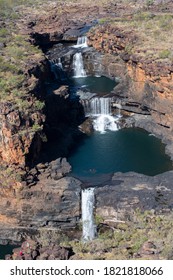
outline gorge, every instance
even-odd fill
[[[17,110],[7,102],[2,101],[1,112],[1,143],[0,148],[1,160],[6,164],[2,167],[3,172],[9,172],[10,176],[1,174],[1,181],[9,176],[9,181],[4,183],[1,188],[0,225],[0,243],[5,244],[10,241],[21,242],[29,237],[48,240],[49,232],[67,236],[72,243],[75,235],[81,241],[82,233],[78,228],[81,221],[81,197],[86,188],[94,190],[95,200],[94,211],[91,215],[92,224],[91,237],[95,236],[94,227],[99,235],[110,234],[113,227],[118,241],[118,234],[123,235],[127,228],[133,228],[139,218],[136,211],[151,212],[150,219],[158,219],[153,215],[164,217],[163,225],[172,214],[172,157],[172,62],[164,59],[153,60],[149,57],[143,57],[137,33],[119,25],[119,17],[132,21],[139,15],[132,5],[127,5],[125,11],[122,4],[108,3],[103,6],[69,3],[65,5],[50,1],[46,15],[41,14],[37,19],[30,9],[22,10],[23,14],[27,13],[27,19],[19,19],[18,26],[20,34],[29,36],[31,43],[43,50],[42,57],[29,62],[25,71],[28,82],[26,86],[32,90],[23,100],[36,104],[38,108]],[[154,5],[151,9],[155,20],[162,6]],[[83,239],[89,239],[88,234],[84,228]],[[21,180],[16,179],[12,174],[21,174]],[[154,235],[153,240],[156,247],[160,245]],[[140,7],[143,13],[150,13],[144,7]],[[115,18],[115,23],[111,23],[107,17]],[[46,103],[44,109],[37,101]],[[119,257],[117,252],[113,252],[113,258]],[[126,258],[131,256],[128,248]],[[92,216],[98,221],[94,225]],[[142,240],[139,247],[143,245],[146,240]],[[153,258],[157,258],[157,254],[153,253]],[[109,254],[105,250],[104,257]],[[76,259],[81,254],[76,253]],[[61,8],[61,16],[58,16]]]

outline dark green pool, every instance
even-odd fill
[[[100,94],[110,93],[116,85],[117,83],[113,80],[104,76],[98,77],[90,76],[86,76],[88,77],[75,78],[71,78],[70,81],[71,85],[77,87],[81,88],[82,87],[83,89],[87,89],[88,91]]]
[[[73,150],[69,156],[68,160],[72,166],[72,175],[84,181],[93,182],[101,182],[107,179],[114,172],[124,172],[133,171],[152,176],[172,169],[172,163],[169,157],[165,153],[165,147],[160,140],[153,136],[150,136],[145,130],[130,128],[128,129],[123,129],[116,131],[108,131],[104,134],[102,134],[95,132],[90,136],[83,138]]]
[[[9,245],[0,245],[0,257],[1,261],[3,259],[5,259],[5,255],[10,254],[12,254],[12,251],[13,249],[19,247],[17,245],[13,245],[7,244]]]

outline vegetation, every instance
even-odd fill
[[[114,225],[108,226],[104,226],[104,223],[102,222],[103,227],[99,229],[98,234],[97,238],[93,241],[83,242],[80,240],[68,240],[63,237],[60,244],[64,246],[72,246],[75,253],[77,259],[173,259],[173,253],[172,249],[173,239],[173,220],[172,214],[166,216],[162,215],[157,215],[150,211],[141,212],[138,208],[134,214],[134,220],[123,223],[118,223]],[[143,244],[146,242],[151,242],[154,244],[155,250],[154,248],[155,254],[140,254]],[[99,216],[99,221],[101,218]]]
[[[98,21],[100,25],[105,25],[105,32],[109,27],[109,32],[113,28],[119,28],[123,34],[134,34],[136,40],[129,41],[125,47],[125,51],[131,54],[137,54],[147,59],[151,59],[157,61],[168,59],[173,62],[173,53],[172,38],[169,31],[173,29],[173,14],[170,12],[154,12],[149,9],[143,8],[131,12],[131,15],[114,16],[102,18]],[[149,7],[153,5],[153,1],[147,1],[145,2]],[[97,33],[98,26],[95,27]],[[107,41],[109,38],[107,36]]]
[[[22,16],[18,7],[18,5],[23,5],[21,4],[29,5],[33,4],[33,1],[17,0],[14,1],[10,0],[0,0],[0,19],[1,17],[0,26],[0,80],[0,102],[10,102],[13,107],[21,112],[21,114],[25,113],[26,115],[28,109],[32,111],[42,110],[45,104],[33,97],[32,98],[28,98],[30,90],[33,90],[36,84],[36,80],[33,79],[33,83],[31,87],[26,87],[27,81],[29,77],[27,73],[28,65],[33,65],[33,61],[36,64],[43,59],[43,55],[41,50],[38,47],[31,45],[29,36],[24,34],[20,34],[20,31],[16,23]]]

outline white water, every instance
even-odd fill
[[[115,118],[116,117],[111,116],[111,104],[112,100],[110,97],[106,98],[102,97],[101,98],[97,97],[95,97],[89,100],[84,100],[83,103],[86,115],[89,116],[95,117],[93,124],[95,130],[101,132],[101,133],[105,133],[106,130],[117,131],[118,129],[117,123],[116,123],[119,117],[119,116]]]
[[[82,54],[81,52],[77,52],[73,57],[73,64],[74,76],[75,78],[86,77],[86,73],[84,67],[83,59]]]
[[[95,97],[91,99],[91,114],[94,115],[110,115],[111,111],[111,98],[106,98],[102,97],[98,98],[99,97]]]
[[[87,41],[87,37],[85,36],[81,36],[83,37],[78,37],[77,44],[72,47],[76,48],[83,48],[88,47]]]
[[[58,58],[58,63],[54,64],[57,66],[61,69],[63,69],[62,62],[61,63],[61,58]]]
[[[94,124],[93,125],[95,130],[105,134],[106,130],[117,131],[118,129],[118,127],[116,123],[117,122],[115,121],[119,119],[115,119],[113,116],[107,115],[101,115],[94,120]]]
[[[95,201],[94,194],[94,188],[88,188],[90,189],[86,189],[82,190],[82,217],[83,235],[83,240],[86,241],[92,240],[95,238],[96,234],[96,227],[94,222],[94,218],[93,211]]]

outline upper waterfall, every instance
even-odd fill
[[[87,37],[85,36],[81,36],[83,37],[78,37],[77,42],[77,44],[72,47],[76,48],[83,48],[88,47],[87,41]]]
[[[77,52],[73,57],[73,61],[74,77],[77,78],[82,77],[86,77],[86,73],[84,67],[83,59],[82,54],[81,52]]]

